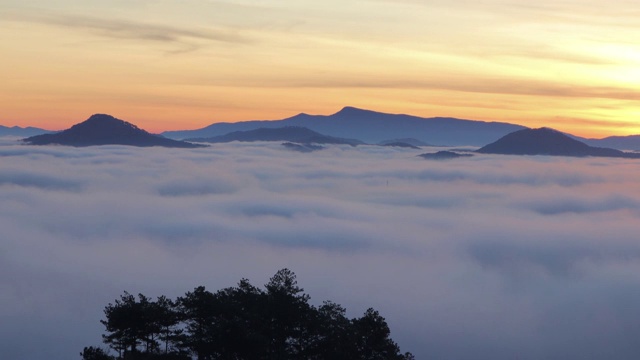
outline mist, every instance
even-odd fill
[[[260,287],[279,269],[291,268],[315,305],[329,299],[345,306],[350,317],[360,316],[370,306],[380,311],[390,325],[392,338],[418,359],[636,359],[640,357],[640,206],[640,161],[623,159],[482,155],[449,161],[430,161],[415,156],[426,151],[372,146],[334,146],[312,153],[292,153],[276,143],[230,143],[199,149],[138,148],[118,146],[79,148],[16,145],[12,140],[0,142],[0,352],[5,359],[74,359],[84,346],[101,345],[103,307],[126,292],[177,297],[202,284],[212,291],[234,285],[243,277]]]

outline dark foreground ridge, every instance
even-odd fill
[[[314,143],[319,144],[344,144],[354,146],[364,144],[362,141],[354,139],[348,139],[329,136],[322,134],[304,127],[296,126],[286,126],[275,128],[259,128],[254,130],[242,131],[236,131],[220,136],[204,138],[191,138],[186,140],[188,141],[214,143],[222,143],[236,141],[246,142],[263,141],[286,141],[290,142],[310,144]]]
[[[488,154],[527,155],[545,155],[568,156],[581,157],[590,156],[605,157],[628,158],[640,158],[640,154],[628,153],[619,150],[607,148],[592,147],[580,141],[574,139],[558,131],[548,128],[540,128],[538,129],[527,129],[516,131],[507,135],[492,143],[481,148],[476,152]]]
[[[32,145],[45,145],[54,144],[81,147],[99,145],[126,145],[142,147],[148,147],[155,146],[181,148],[194,148],[203,146],[182,141],[178,141],[149,133],[128,122],[103,114],[95,114],[85,121],[75,125],[68,129],[57,133],[33,136],[22,140],[24,143]]]
[[[350,319],[346,317],[346,310],[338,304],[328,301],[317,307],[309,303],[310,297],[298,286],[295,274],[287,269],[282,269],[271,278],[263,290],[250,284],[247,279],[241,279],[237,286],[224,289],[211,293],[201,286],[174,300],[161,296],[154,300],[141,294],[137,296],[126,293],[104,308],[105,319],[100,321],[106,327],[103,342],[114,351],[115,355],[99,347],[85,347],[81,354],[82,360],[112,360],[116,359],[137,360],[211,360],[215,359],[268,360],[330,359],[335,360],[413,360],[413,355],[409,353],[402,354],[398,346],[390,337],[390,330],[384,318],[376,310],[369,308],[362,317]]]

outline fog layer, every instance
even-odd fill
[[[483,156],[440,162],[415,157],[424,151],[371,146],[333,147],[312,153],[289,152],[275,143],[245,144],[234,143],[193,150],[110,146],[83,148],[21,146],[5,143],[0,145],[0,347],[3,359],[75,359],[84,346],[101,345],[102,309],[125,291],[175,297],[204,284],[211,291],[233,285],[243,276],[259,287],[280,268],[290,267],[315,304],[330,299],[346,307],[350,316],[358,316],[372,306],[386,318],[401,349],[415,353],[417,359],[638,359],[640,350],[640,160],[586,158]]]

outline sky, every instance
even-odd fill
[[[197,149],[174,149],[109,146],[83,148],[15,145],[15,141],[0,139],[0,211],[0,351],[4,360],[74,360],[85,345],[101,346],[103,308],[125,292],[175,298],[202,285],[213,291],[236,284],[242,277],[261,287],[277,270],[289,267],[316,306],[329,299],[346,307],[349,317],[360,316],[371,306],[385,317],[402,351],[410,351],[419,359],[538,360],[639,359],[640,355],[640,191],[637,160],[621,159],[486,155],[441,162],[428,161],[415,155],[427,151],[373,146],[335,146],[309,154],[290,152],[277,143],[232,143]]]
[[[34,126],[60,131],[97,113],[107,113],[154,132],[200,128],[212,123],[259,119],[282,119],[302,112],[329,115],[346,106],[429,117],[440,116],[516,123],[532,127],[546,126],[588,137],[640,134],[640,2],[633,0],[482,0],[297,0],[228,0],[0,0],[0,65],[3,74],[0,86],[0,125]]]

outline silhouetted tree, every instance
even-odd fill
[[[276,273],[265,286],[267,293],[267,308],[268,314],[267,323],[268,327],[267,331],[271,334],[271,342],[267,352],[272,358],[283,359],[303,357],[309,346],[312,338],[309,332],[315,314],[309,303],[309,295],[303,293],[303,289],[297,286],[296,275],[290,270],[285,268]]]
[[[157,298],[157,301],[153,304],[155,308],[155,312],[153,316],[153,320],[159,332],[159,338],[164,344],[164,354],[168,354],[179,350],[177,345],[182,341],[184,341],[183,330],[179,328],[179,326],[182,320],[182,315],[176,306],[175,302],[163,295]]]
[[[134,296],[125,291],[123,295],[112,304],[111,302],[105,307],[104,312],[106,319],[100,321],[105,327],[108,334],[103,335],[103,341],[117,351],[120,359],[128,352],[135,353],[140,342],[140,315],[139,307]]]
[[[212,336],[215,331],[216,321],[216,313],[219,311],[218,302],[215,295],[207,290],[202,286],[195,288],[193,292],[187,292],[184,297],[180,297],[177,301],[185,323],[185,331],[186,335],[182,347],[186,348],[196,355],[198,360],[204,360],[213,359],[215,352],[215,338]]]
[[[317,308],[309,303],[310,298],[297,283],[296,275],[288,269],[281,269],[270,279],[263,290],[251,285],[247,279],[242,279],[237,285],[211,293],[201,286],[174,301],[161,295],[155,302],[141,294],[136,297],[126,292],[120,298],[104,307],[105,319],[101,321],[107,331],[102,340],[118,353],[118,359],[135,360],[188,360],[194,356],[199,360],[299,360],[414,360],[410,353],[401,354],[398,346],[390,337],[390,330],[384,318],[376,310],[368,309],[361,318],[348,319],[344,308],[335,303],[327,301]],[[81,354],[83,360],[111,360],[115,359],[100,348],[88,347]]]
[[[326,301],[318,309],[317,313],[318,317],[317,322],[318,331],[317,340],[314,345],[314,348],[309,355],[309,359],[322,359],[347,360],[351,359],[354,352],[349,350],[352,345],[349,337],[349,333],[351,328],[351,322],[346,316],[346,309],[339,305],[330,301]]]
[[[353,333],[352,339],[356,348],[358,359],[378,360],[391,359],[404,359],[405,357],[401,355],[399,348],[395,342],[390,337],[390,330],[384,318],[376,310],[369,308],[361,318],[357,318],[352,321]]]

